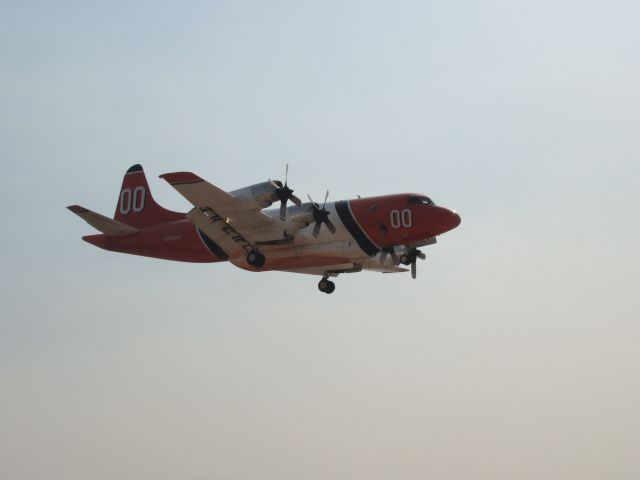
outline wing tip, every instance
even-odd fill
[[[195,183],[203,181],[203,179],[191,172],[174,172],[160,175],[159,177],[163,179],[173,186],[182,184],[186,184]]]
[[[89,210],[81,206],[77,205],[66,206],[67,209],[76,214],[81,214],[89,211]]]

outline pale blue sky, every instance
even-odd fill
[[[634,208],[639,204],[640,43],[638,2],[518,1],[446,2],[137,2],[133,7],[124,2],[3,2],[0,6],[0,150],[5,181],[0,196],[3,222],[0,339],[0,477],[10,479],[369,479],[603,479],[638,479],[640,428],[639,228]],[[229,190],[283,175],[285,162],[291,164],[290,182],[300,196],[320,197],[329,188],[332,199],[404,191],[422,192],[462,214],[463,224],[427,250],[416,282],[407,275],[340,275],[334,296],[319,295],[314,277],[277,273],[251,274],[227,265],[189,265],[105,252],[80,241],[92,229],[63,208],[74,202],[111,216],[124,170],[142,162],[157,201],[170,208],[187,211],[188,204],[156,175],[188,169]]]

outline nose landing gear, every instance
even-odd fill
[[[323,277],[318,284],[318,288],[321,292],[329,294],[333,293],[335,289],[335,283],[329,280],[328,279],[327,277]]]

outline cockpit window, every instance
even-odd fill
[[[415,197],[410,197],[408,203],[410,205],[435,205],[435,204],[429,197],[423,196],[413,196]]]

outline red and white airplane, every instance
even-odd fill
[[[125,174],[113,220],[77,205],[67,207],[102,233],[83,237],[85,241],[107,250],[170,260],[190,262],[215,262],[228,261],[241,268],[251,271],[266,271],[273,270],[320,275],[319,291],[332,294],[336,286],[329,278],[340,274],[369,270],[388,273],[409,271],[400,265],[410,266],[412,277],[416,278],[416,261],[426,257],[417,247],[435,244],[437,236],[457,227],[461,220],[456,212],[436,205],[425,195],[406,193],[331,202],[327,203],[328,191],[322,206],[314,202],[302,203],[285,181],[267,181],[228,193],[188,171],[160,175],[195,207],[186,214],[165,209],[154,201],[141,165],[133,165]],[[280,202],[279,208],[267,210],[274,202]],[[287,207],[288,200],[294,205]]]

